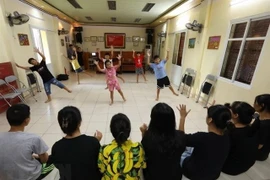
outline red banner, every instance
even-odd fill
[[[126,37],[125,33],[106,33],[104,34],[105,38],[105,48],[111,48],[109,47],[114,46],[114,48],[125,48],[125,35]]]

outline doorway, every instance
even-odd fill
[[[172,62],[172,80],[173,84],[178,85],[179,85],[180,81],[181,81],[182,71],[183,71],[182,68],[184,53],[185,44],[186,38],[186,32],[184,31],[180,32],[177,32],[174,37],[175,41],[174,42],[174,46]]]

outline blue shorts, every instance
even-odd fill
[[[57,86],[62,89],[65,87],[63,84],[54,78],[52,78],[52,79],[45,83],[44,84],[44,88],[47,95],[50,95],[51,93],[51,84],[53,84]]]
[[[77,73],[83,72],[83,69],[81,67],[77,69],[74,71]]]

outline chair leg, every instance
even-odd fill
[[[4,100],[11,108],[11,104],[8,102],[10,101],[6,101],[8,100],[4,98]]]
[[[18,96],[24,104],[28,104],[27,103],[24,98],[20,95]]]

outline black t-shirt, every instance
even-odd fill
[[[31,72],[32,71],[37,71],[41,77],[43,81],[43,83],[45,83],[49,81],[54,78],[54,77],[49,70],[46,65],[46,62],[43,60],[42,60],[39,65],[34,65],[36,66],[30,67]]]
[[[52,154],[50,157],[50,162],[54,163],[59,170],[60,174],[60,180],[101,180],[101,175],[98,168],[97,164],[100,145],[99,141],[95,138],[90,136],[82,135],[72,139],[68,139],[64,138],[55,143],[52,148]]]
[[[163,148],[160,148],[161,143],[162,143],[160,139],[155,139],[155,136],[151,135],[148,130],[144,136],[142,140],[142,144],[144,148],[147,167],[144,171],[144,176],[145,180],[180,180],[182,177],[182,170],[180,164],[180,160],[181,156],[185,149],[185,137],[184,132],[180,131],[175,131],[175,137],[170,141],[164,140]],[[165,148],[166,152],[160,150]]]
[[[245,127],[241,128],[235,128],[229,131],[228,132],[230,137],[230,141],[231,145],[230,152],[223,167],[222,172],[232,175],[237,175],[247,171],[250,167],[252,167],[256,160],[256,156],[258,148],[258,133],[252,131],[252,129],[249,125]]]
[[[258,130],[259,134],[259,144],[264,146],[262,148],[258,150],[257,155],[257,160],[266,160],[268,157],[270,150],[270,119],[266,120],[260,120],[258,116],[258,119],[257,117],[252,125],[253,128]]]
[[[224,163],[228,155],[230,147],[229,136],[225,135],[221,136],[211,132],[208,133],[204,132],[200,132],[193,134],[186,134],[186,147],[194,147],[192,155],[184,160],[183,167],[183,171],[185,176],[192,180],[215,180],[219,177]]]

